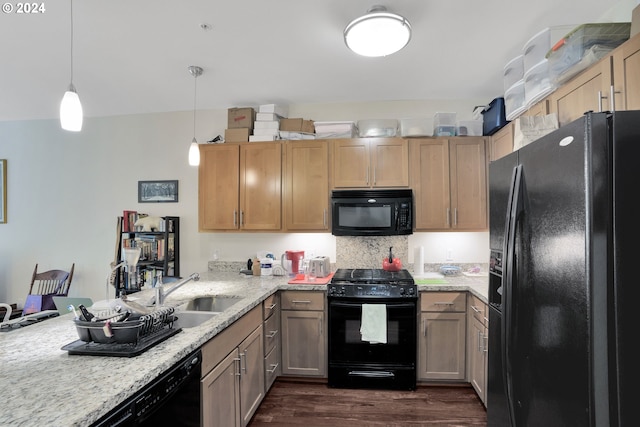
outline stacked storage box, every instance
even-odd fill
[[[259,111],[256,115],[256,119],[254,125],[253,135],[249,137],[249,141],[253,142],[262,141],[272,141],[279,139],[280,121],[283,117],[286,117],[286,110],[282,107],[278,106],[275,104],[265,104],[259,106]]]
[[[290,140],[315,139],[315,131],[314,122],[311,120],[305,120],[301,118],[284,118],[280,120],[280,138]]]
[[[225,141],[230,142],[247,142],[252,132],[256,115],[254,108],[250,107],[243,107],[239,108],[228,108],[228,121],[227,128],[225,131]]]
[[[414,118],[405,118],[400,120],[400,135],[403,137],[416,137],[431,136],[433,133],[433,119],[424,117],[418,117]]]
[[[456,136],[456,123],[457,113],[453,112],[436,112],[434,115],[433,126],[434,124],[433,136]]]
[[[507,120],[512,120],[519,115],[526,109],[524,91],[524,55],[519,55],[507,63],[504,68],[503,73],[503,84],[505,92],[505,112]]]
[[[590,66],[597,62],[630,37],[631,23],[597,23],[580,25],[567,34],[551,47],[546,56],[549,62],[549,72],[555,84],[558,85],[563,83]]]
[[[523,47],[524,85],[525,108],[529,108],[552,92],[557,86],[550,77],[548,61],[546,57],[550,49],[566,34],[572,30],[575,26],[571,25],[547,27],[532,37]]]
[[[357,123],[358,133],[359,137],[393,137],[397,135],[398,121],[395,119],[369,119],[367,120],[359,120]]]

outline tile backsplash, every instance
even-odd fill
[[[382,268],[383,259],[389,255],[389,247],[393,247],[393,252],[394,258],[398,258],[402,261],[405,268],[408,267],[408,235],[401,236],[362,237],[342,236],[336,236],[336,268]]]

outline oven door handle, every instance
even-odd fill
[[[387,378],[392,378],[396,376],[393,372],[385,371],[349,371],[348,374],[349,376],[364,377]]]
[[[416,306],[415,302],[384,302],[379,300],[373,299],[365,301],[354,301],[350,302],[333,300],[329,303],[331,307],[340,308],[349,308],[360,307],[364,304],[385,304],[389,308],[409,308],[414,310]]]

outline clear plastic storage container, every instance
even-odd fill
[[[358,133],[359,137],[393,137],[397,135],[398,125],[398,121],[395,119],[369,119],[365,120],[359,120],[357,123]]]

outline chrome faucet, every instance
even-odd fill
[[[194,273],[182,280],[174,284],[168,289],[165,292],[161,278],[155,288],[155,296],[150,305],[162,306],[164,303],[167,296],[191,280],[196,281],[200,280],[200,276],[198,273]]]

